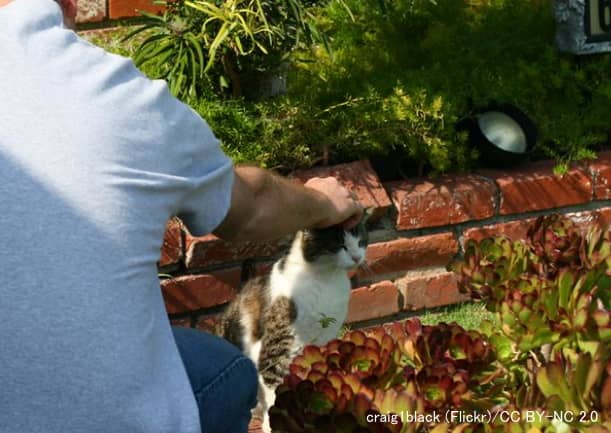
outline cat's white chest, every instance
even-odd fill
[[[350,289],[350,282],[345,271],[335,270],[328,272],[316,272],[312,270],[301,270],[301,272],[277,274],[271,280],[272,296],[286,296],[293,300],[297,308],[297,317],[294,325],[296,350],[300,350],[305,344],[323,344],[336,337],[339,329],[346,319]]]

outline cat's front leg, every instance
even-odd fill
[[[265,433],[271,433],[271,430],[269,414],[269,410],[273,405],[275,401],[275,387],[270,387],[265,385],[262,387],[263,397],[263,401],[261,402],[263,406],[262,427],[262,431]]]
[[[294,325],[297,315],[296,305],[289,298],[282,296],[275,299],[263,315],[264,329],[258,361],[258,368],[262,384],[262,403],[265,410],[263,420],[263,431],[267,433],[271,432],[269,421],[268,411],[275,402],[275,390],[282,382],[284,377],[288,372],[288,368],[292,358],[295,338]]]

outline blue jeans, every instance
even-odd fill
[[[251,415],[251,409],[256,405],[257,399],[258,382],[256,369],[252,361],[243,355],[235,346],[216,336],[195,329],[172,327],[174,337],[191,383],[200,414],[201,433],[246,433]]]

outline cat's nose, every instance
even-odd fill
[[[352,258],[355,263],[360,263],[363,259],[362,255],[356,254],[355,255],[351,255]]]

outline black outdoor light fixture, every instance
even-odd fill
[[[529,117],[516,107],[510,104],[491,104],[484,109],[476,111],[473,115],[463,120],[457,125],[458,129],[468,131],[470,142],[478,148],[482,162],[486,165],[494,167],[506,167],[520,163],[527,159],[533,150],[537,140],[537,128]]]

